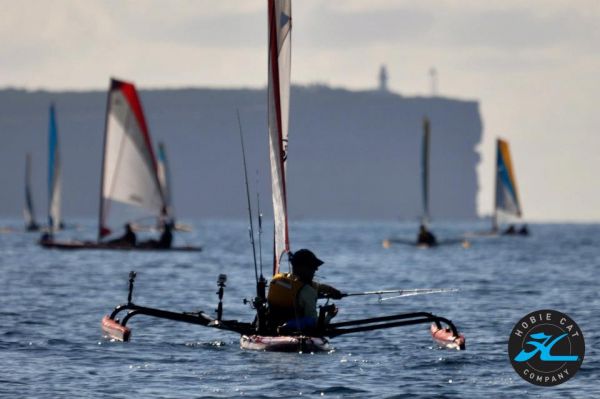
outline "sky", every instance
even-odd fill
[[[318,83],[359,90],[376,87],[379,65],[387,65],[390,89],[406,96],[431,96],[430,69],[437,70],[437,93],[441,96],[479,101],[484,128],[481,152],[479,210],[482,215],[492,211],[493,170],[496,136],[509,140],[525,218],[540,221],[600,221],[600,185],[597,175],[600,165],[600,82],[600,2],[596,0],[514,0],[492,1],[470,0],[297,0],[293,2],[292,82],[297,85]],[[206,87],[262,87],[266,85],[266,19],[266,0],[90,0],[16,1],[0,0],[0,88],[65,90],[106,89],[110,75],[134,81],[141,88]]]

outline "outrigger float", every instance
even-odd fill
[[[215,311],[216,318],[203,311],[191,312],[177,312],[138,305],[132,302],[134,283],[137,274],[132,271],[129,275],[129,289],[127,302],[115,307],[111,314],[103,317],[101,325],[104,336],[110,339],[125,342],[131,340],[132,332],[127,323],[135,316],[142,315],[203,326],[240,334],[240,345],[243,349],[267,351],[298,352],[306,353],[332,350],[329,340],[335,337],[347,334],[421,324],[431,324],[430,330],[433,340],[439,347],[448,349],[465,350],[465,338],[450,320],[427,312],[416,312],[338,322],[325,325],[321,322],[334,305],[328,305],[320,307],[319,326],[310,336],[300,331],[289,331],[284,335],[274,335],[266,329],[264,321],[266,302],[264,298],[256,297],[251,302],[252,307],[257,311],[257,316],[254,322],[245,322],[223,319],[223,305],[222,301],[226,284],[226,275],[220,275],[218,281],[218,304]]]
[[[104,317],[101,324],[105,335],[113,340],[128,341],[132,337],[128,322],[133,316],[142,315],[203,326],[240,334],[240,345],[243,349],[271,351],[306,352],[326,351],[330,349],[329,340],[340,335],[421,324],[431,324],[430,331],[435,342],[442,348],[465,350],[465,339],[450,320],[427,312],[406,313],[331,323],[325,323],[338,312],[334,304],[321,305],[316,326],[309,330],[294,329],[285,324],[273,326],[268,319],[267,282],[262,273],[262,217],[258,203],[258,240],[261,262],[257,262],[253,220],[241,120],[238,112],[238,120],[244,170],[249,221],[250,242],[252,246],[256,287],[256,296],[247,302],[257,314],[252,322],[223,319],[223,307],[222,300],[226,283],[226,275],[220,275],[217,282],[219,300],[215,317],[205,312],[177,312],[141,306],[131,302],[136,273],[131,271],[129,278],[129,292],[127,302],[116,307],[111,314]],[[274,234],[273,275],[279,274],[281,261],[291,255],[288,230],[286,184],[286,167],[288,136],[291,46],[291,0],[268,0],[269,35],[268,124],[274,222]],[[447,289],[374,291],[342,294],[342,296],[396,294],[396,297],[451,291]]]

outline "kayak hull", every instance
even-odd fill
[[[191,252],[200,252],[203,248],[194,246],[187,246],[164,248],[137,246],[111,245],[104,243],[85,241],[40,241],[39,244],[44,248],[48,249],[71,250],[112,250],[135,251],[168,251]]]
[[[263,351],[286,352],[296,352],[307,353],[328,351],[332,349],[327,339],[319,337],[299,336],[276,336],[242,335],[240,339],[240,345],[242,349]]]
[[[439,328],[434,322],[431,326],[431,334],[433,339],[436,344],[442,348],[448,349],[465,350],[466,348],[466,344],[464,335],[460,334],[457,337],[450,328]]]

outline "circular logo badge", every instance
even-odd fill
[[[514,369],[524,380],[539,386],[552,386],[560,384],[572,378],[579,369],[584,359],[585,349],[584,339],[581,329],[570,317],[563,313],[553,310],[539,310],[530,313],[517,322],[512,331],[508,343],[508,352],[510,361]]]

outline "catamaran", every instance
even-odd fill
[[[24,220],[25,218],[25,229],[30,232],[39,230],[39,225],[35,219],[35,214],[31,188],[31,156],[28,152],[26,156],[25,173],[25,202],[23,210]]]
[[[100,185],[100,203],[97,241],[56,241],[52,237],[41,240],[40,244],[46,248],[71,249],[165,250],[192,251],[199,251],[200,247],[187,246],[164,248],[148,245],[126,245],[111,243],[102,240],[120,232],[124,225],[146,220],[168,220],[168,207],[159,178],[157,162],[154,153],[148,127],[144,115],[141,102],[134,85],[128,82],[111,79],[108,95],[104,136],[104,145],[102,169]]]
[[[469,243],[462,239],[446,239],[442,241],[438,241],[432,233],[428,229],[428,225],[430,220],[429,193],[429,181],[430,127],[430,122],[428,118],[424,116],[423,121],[423,130],[421,150],[421,211],[419,232],[416,240],[403,238],[391,238],[384,240],[382,244],[384,248],[388,248],[393,244],[404,244],[414,246],[421,248],[428,248],[439,245],[460,244],[464,247],[468,247]]]
[[[268,302],[265,294],[266,281],[262,273],[262,264],[259,273],[257,264],[253,222],[242,131],[238,113],[244,168],[256,284],[256,296],[249,301],[256,314],[253,322],[243,322],[223,319],[223,307],[222,300],[227,277],[221,274],[217,280],[219,300],[215,318],[206,312],[175,312],[136,305],[132,301],[133,284],[137,274],[132,271],[129,276],[129,291],[127,303],[118,306],[102,319],[101,325],[104,335],[115,340],[128,341],[132,335],[127,323],[135,315],[144,315],[205,326],[240,334],[240,348],[252,350],[306,352],[326,351],[330,349],[329,339],[345,334],[425,323],[431,324],[431,333],[434,341],[444,348],[465,349],[465,339],[450,320],[425,312],[409,313],[332,323],[322,323],[333,305],[321,306],[318,328],[309,334],[304,331],[288,331],[281,333],[267,325]],[[274,240],[273,275],[277,274],[291,253],[287,213],[286,172],[290,83],[291,30],[292,26],[291,0],[268,0],[269,39],[268,122],[273,207],[274,211]],[[362,295],[382,295],[394,293],[398,296],[419,295],[418,290],[392,290],[345,294],[341,296]],[[261,219],[259,210],[259,235],[261,231]],[[437,290],[426,290],[420,293],[431,293]],[[122,318],[118,318],[122,313],[126,312]]]

